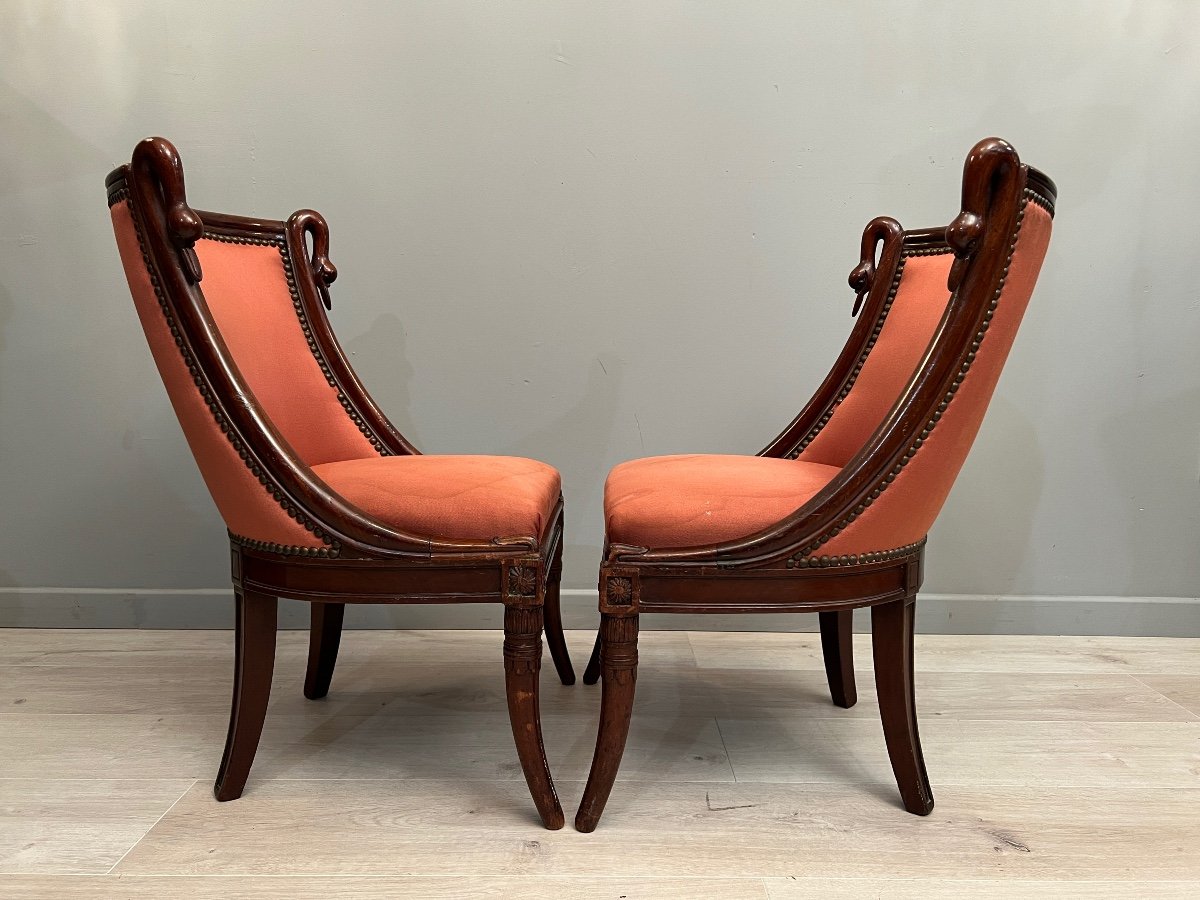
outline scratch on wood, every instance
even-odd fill
[[[706,805],[709,811],[724,811],[740,809],[751,808],[758,806],[758,804],[752,804],[738,805],[715,807],[711,804],[710,793],[706,791]]]
[[[1008,847],[1024,853],[1031,853],[1031,849],[1025,844],[1014,837],[1007,834],[1002,831],[987,831],[989,835]],[[1003,852],[1003,848],[1000,845],[993,848],[998,852]]]

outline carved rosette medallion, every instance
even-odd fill
[[[633,614],[638,612],[638,588],[636,576],[629,574],[609,573],[604,576],[601,587],[602,593],[601,611],[619,614]]]

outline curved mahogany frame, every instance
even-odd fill
[[[356,377],[325,316],[336,271],[328,257],[329,229],[322,215],[309,209],[297,211],[286,222],[194,210],[186,201],[182,164],[171,142],[151,137],[135,146],[131,163],[112,172],[106,180],[110,204],[128,203],[151,277],[181,352],[194,363],[192,376],[218,424],[267,493],[312,534],[317,547],[284,546],[231,534],[232,575],[237,609],[234,699],[227,742],[214,791],[220,801],[240,797],[261,735],[273,669],[277,597],[311,602],[310,656],[304,694],[313,700],[326,695],[335,665],[345,603],[500,603],[504,605],[504,661],[509,710],[518,753],[536,806],[546,828],[561,828],[565,821],[544,756],[538,704],[542,621],[561,682],[574,683],[558,611],[562,547],[562,497],[542,534],[516,535],[482,543],[406,534],[347,502],[313,473],[273,424],[247,384],[213,320],[202,291],[203,273],[193,245],[202,237],[278,247],[301,323],[317,360],[348,415],[381,456],[419,453],[391,424]]]
[[[1005,273],[1025,202],[1035,202],[1052,213],[1057,191],[1048,177],[1021,163],[1015,150],[1000,138],[980,140],[965,162],[961,212],[948,227],[906,231],[892,218],[876,218],[863,234],[860,263],[850,275],[858,320],[831,371],[795,420],[758,455],[795,459],[820,430],[850,390],[878,336],[897,289],[906,256],[954,252],[948,287],[953,293],[921,364],[881,425],[834,479],[791,515],[751,536],[712,545],[667,549],[608,544],[599,574],[601,629],[583,680],[589,684],[604,676],[601,719],[592,769],[575,825],[584,832],[595,829],[614,782],[628,728],[636,680],[638,617],[641,612],[818,612],[830,686],[836,704],[849,707],[855,700],[850,638],[852,609],[871,606],[876,676],[887,744],[906,810],[924,816],[934,807],[920,751],[912,686],[913,608],[922,577],[924,543],[854,556],[820,556],[816,551],[873,502],[917,451],[963,379]]]

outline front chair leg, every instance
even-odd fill
[[[310,629],[308,662],[303,692],[306,698],[313,700],[325,697],[329,690],[339,649],[345,606],[341,603],[312,602],[310,606]]]
[[[555,578],[547,585],[544,610],[545,632],[551,656],[561,683],[568,686],[575,683],[575,676],[565,640],[560,607],[560,578]]]
[[[603,614],[600,635],[600,667],[603,678],[600,721],[592,766],[575,822],[577,830],[584,832],[594,831],[602,814],[616,777],[628,735],[636,684],[639,616],[614,616]]]
[[[241,796],[254,759],[261,734],[270,694],[276,645],[277,615],[277,598],[236,587],[235,666],[232,707],[226,744],[214,788],[214,795],[218,801],[234,800]]]
[[[601,632],[598,630],[591,655],[584,673],[583,680],[586,685],[592,685],[596,684],[600,677]]]
[[[843,708],[852,708],[857,700],[853,659],[853,611],[819,612],[820,633],[827,679],[834,704]]]
[[[905,810],[917,815],[928,815],[934,807],[934,800],[928,780],[918,733],[913,676],[913,647],[916,595],[872,607],[872,636],[876,686],[886,744]]]
[[[562,828],[565,821],[546,760],[541,728],[539,704],[539,684],[543,611],[541,607],[506,606],[504,617],[504,657],[507,699],[511,725],[519,758],[532,798],[546,828],[553,830]]]

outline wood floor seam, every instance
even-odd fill
[[[233,669],[232,634],[0,632],[0,870],[0,895],[43,900],[81,894],[110,900],[227,895],[314,900],[419,896],[435,900],[519,896],[568,900],[623,894],[634,900],[889,896],[904,900],[973,896],[1194,897],[1200,888],[1200,709],[1193,683],[1200,674],[1200,640],[917,637],[917,710],[937,808],[923,820],[903,811],[883,740],[868,643],[856,635],[860,702],[846,711],[832,705],[817,634],[646,633],[633,723],[622,769],[601,825],[592,835],[541,829],[532,811],[507,722],[498,632],[346,633],[330,695],[319,703],[303,699],[304,634],[284,634],[263,737],[243,798],[219,804],[209,791],[225,734]],[[546,751],[568,819],[582,795],[595,736],[600,688],[558,685],[546,660],[541,692]],[[591,648],[591,634],[567,635],[576,664]],[[56,665],[24,665],[50,653]]]
[[[159,817],[120,857],[105,874],[110,875],[114,873],[116,869],[120,864],[137,846],[175,807],[195,786],[198,781],[193,781]]]
[[[1131,675],[1132,678],[1172,704],[1190,715],[1193,721],[1200,721],[1200,716],[1162,691],[1145,681],[1143,677],[1157,677],[1144,672],[1143,675]]]

